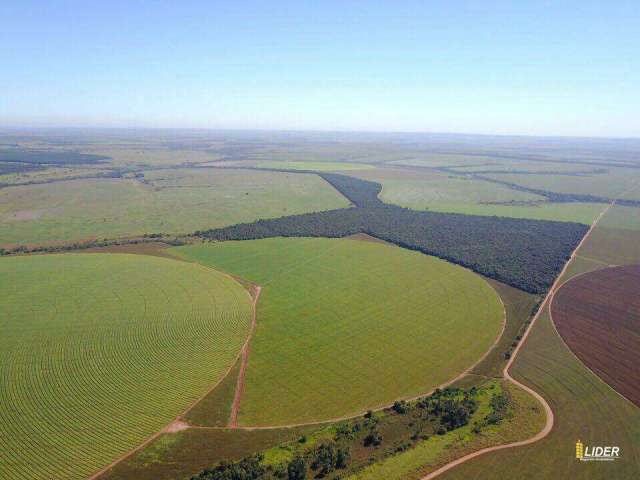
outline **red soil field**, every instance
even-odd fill
[[[589,368],[614,389],[636,405],[640,407],[640,265],[608,268],[576,277],[563,285],[555,295],[551,304],[551,315],[559,333],[574,354]]]

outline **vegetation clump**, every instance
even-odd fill
[[[491,381],[478,387],[437,389],[430,395],[414,401],[398,401],[391,407],[376,413],[368,412],[366,416],[339,423],[308,435],[304,444],[296,440],[275,447],[271,450],[291,452],[285,459],[279,456],[277,461],[266,460],[270,451],[249,457],[234,463],[222,462],[216,467],[204,471],[191,480],[243,480],[264,479],[303,480],[309,478],[323,478],[335,480],[348,477],[373,464],[423,445],[434,435],[442,437],[470,423],[475,417],[479,417],[471,431],[476,434],[489,426],[500,422],[509,415],[510,401],[508,393],[499,388],[499,382]],[[482,416],[477,412],[482,406]]]

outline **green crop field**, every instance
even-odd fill
[[[165,426],[216,383],[233,363],[247,335],[251,316],[251,302],[246,290],[227,276],[208,268],[180,261],[148,256],[116,254],[62,254],[0,258],[0,332],[0,479],[84,479]]]
[[[343,239],[272,239],[179,247],[173,250],[184,257],[233,273],[263,286],[258,308],[258,324],[252,343],[239,417],[240,425],[280,425],[324,420],[354,414],[390,403],[398,398],[419,395],[451,379],[476,362],[495,340],[502,328],[503,310],[495,291],[480,277],[462,268],[425,255],[380,243]]]
[[[0,245],[135,235],[146,233],[188,233],[198,230],[286,215],[338,208],[348,206],[349,202],[323,180],[315,175],[237,170],[189,169],[146,171],[144,182],[128,179],[78,180],[39,185],[13,187],[0,190]]]

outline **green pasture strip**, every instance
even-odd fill
[[[221,461],[233,461],[267,449],[276,444],[293,440],[304,434],[309,434],[314,429],[308,427],[302,428],[267,430],[221,430],[191,429],[171,434],[164,434],[142,450],[114,467],[110,472],[102,476],[101,480],[185,480],[205,469],[213,467]]]

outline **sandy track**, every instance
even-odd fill
[[[567,269],[577,255],[577,253],[598,223],[605,214],[615,203],[613,200],[598,216],[594,221],[587,232],[574,250],[550,289],[528,328],[513,352],[503,371],[504,378],[526,391],[537,399],[542,405],[545,411],[546,417],[546,423],[542,430],[532,437],[528,439],[516,442],[485,448],[471,453],[446,464],[438,469],[421,478],[421,480],[430,480],[459,465],[482,455],[500,450],[528,445],[536,442],[546,437],[552,430],[554,423],[554,414],[548,402],[537,392],[515,379],[509,374],[509,370],[526,340],[534,325],[544,310],[552,300],[555,293],[562,285],[560,282]]]
[[[233,402],[232,402],[230,418],[228,426],[230,428],[238,428],[238,416],[240,404],[244,390],[245,378],[248,362],[250,350],[250,342],[253,336],[256,327],[257,319],[257,303],[259,299],[262,287],[256,285],[254,290],[252,310],[252,321],[249,334],[245,343],[241,351],[241,364],[236,386]]]

